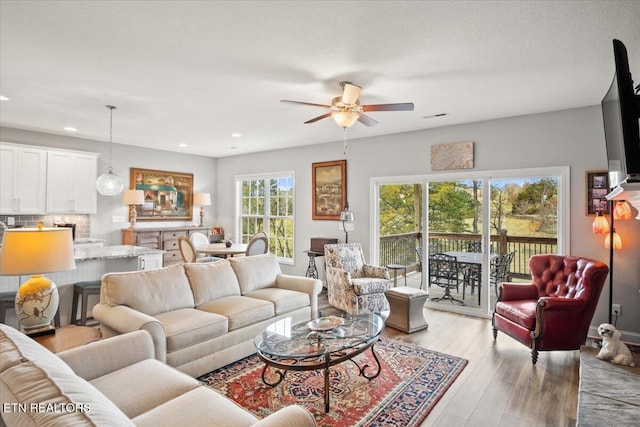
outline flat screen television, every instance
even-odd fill
[[[612,189],[625,182],[640,182],[640,95],[634,94],[633,82],[629,67],[626,47],[621,41],[614,39],[613,44],[615,67],[615,73],[611,86],[602,101],[602,105],[609,176],[609,185]]]

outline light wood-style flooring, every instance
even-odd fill
[[[531,362],[529,349],[511,338],[499,332],[497,340],[493,340],[490,320],[425,308],[424,313],[430,328],[411,334],[406,334],[388,327],[383,331],[384,336],[408,342],[432,350],[464,358],[470,361],[464,370],[428,416],[421,426],[455,426],[507,427],[530,426],[575,426],[579,378],[579,351],[540,352],[539,360],[534,367]],[[320,296],[319,305],[321,309],[329,307],[325,291]]]

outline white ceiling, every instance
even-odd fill
[[[12,1],[0,0],[0,93],[11,100],[1,102],[0,125],[57,134],[67,134],[62,127],[73,126],[79,129],[72,136],[109,141],[109,103],[118,107],[113,118],[113,142],[217,157],[342,140],[343,132],[330,118],[307,126],[303,122],[326,111],[318,108],[280,103],[281,98],[325,104],[340,93],[339,81],[347,80],[362,86],[361,104],[414,102],[415,111],[368,113],[381,123],[372,128],[357,123],[346,131],[350,139],[599,104],[613,77],[612,38],[621,39],[628,48],[631,71],[640,76],[640,1],[499,1],[423,1]],[[423,118],[444,111],[448,117]],[[243,138],[231,138],[233,131],[243,134]]]

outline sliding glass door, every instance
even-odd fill
[[[565,232],[568,228],[568,168],[545,168],[529,170],[468,173],[445,174],[414,177],[395,177],[377,178],[372,181],[373,203],[372,257],[382,265],[398,264],[406,266],[407,285],[424,289],[429,292],[429,307],[488,317],[495,304],[498,286],[501,281],[525,280],[529,278],[528,258],[535,253],[564,253],[568,250]],[[405,285],[402,277],[399,284]]]

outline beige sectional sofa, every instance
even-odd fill
[[[68,350],[56,355],[22,333],[4,324],[0,324],[0,387],[2,424],[9,426],[45,426],[49,427],[88,426],[154,426],[226,427],[235,426],[278,427],[312,427],[317,424],[307,409],[294,405],[284,408],[260,420],[231,401],[187,375],[155,359],[154,344],[148,331],[136,331]]]
[[[196,377],[238,360],[255,352],[253,340],[266,326],[282,318],[291,317],[294,322],[308,320],[317,313],[317,298],[323,286],[319,280],[282,274],[276,258],[272,254],[238,257],[211,263],[185,263],[157,270],[106,274],[102,279],[100,302],[93,310],[93,316],[99,321],[104,338],[137,330],[147,330],[154,340],[156,358],[192,376]]]

